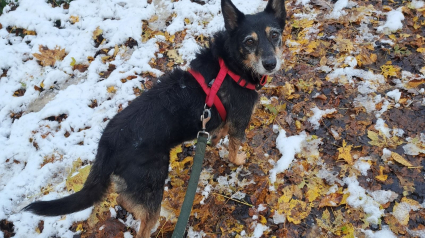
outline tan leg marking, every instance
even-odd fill
[[[136,238],[149,238],[151,233],[151,231],[154,227],[160,216],[160,209],[153,214],[150,214],[142,205],[134,203],[129,197],[124,194],[120,194],[117,198],[117,203],[119,204],[125,209],[129,212],[133,214],[134,218],[141,221],[139,230],[136,236]]]
[[[245,163],[246,161],[246,154],[242,152],[243,153],[238,153],[241,142],[240,140],[233,137],[230,137],[229,140],[229,157],[228,157],[230,162],[236,165],[241,165]]]
[[[229,130],[229,125],[227,124],[225,125],[221,128],[219,130],[216,134],[215,132],[214,135],[212,139],[211,140],[211,144],[213,147],[217,145],[217,143],[227,135]]]

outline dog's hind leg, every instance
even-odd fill
[[[153,211],[149,211],[142,205],[135,202],[132,197],[124,193],[119,195],[117,199],[117,203],[122,206],[122,207],[133,215],[135,219],[140,220],[140,227],[138,232],[136,238],[149,238],[152,230],[159,219],[160,215],[160,208]]]

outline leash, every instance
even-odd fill
[[[172,238],[181,238],[184,236],[189,217],[191,212],[196,191],[201,171],[207,143],[209,134],[206,130],[206,123],[211,119],[211,112],[209,108],[205,108],[201,116],[202,126],[202,130],[198,132],[196,150],[191,173],[185,198],[183,203],[181,209],[176,226],[172,235]]]

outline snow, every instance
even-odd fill
[[[386,204],[386,203],[394,201],[398,196],[399,195],[389,189],[389,191],[383,190],[375,190],[377,191],[369,192],[368,193],[374,200],[380,204]]]
[[[286,137],[286,130],[280,130],[279,135],[276,140],[276,146],[279,150],[282,155],[280,159],[277,162],[274,168],[269,171],[270,177],[270,183],[272,184],[276,181],[276,177],[278,173],[284,172],[290,165],[295,158],[295,154],[301,152],[302,144],[306,139],[308,135],[304,131],[299,134],[294,136]]]
[[[285,223],[286,219],[286,215],[284,214],[279,214],[276,210],[273,216],[273,221],[276,225],[277,224]]]
[[[359,183],[355,177],[344,177],[344,182],[348,185],[347,190],[349,196],[347,199],[347,204],[355,208],[362,208],[367,215],[366,220],[372,224],[379,224],[380,217],[384,214],[384,210],[380,208],[380,204],[374,200],[371,196],[366,195],[365,189],[360,186]]]
[[[380,131],[388,138],[390,138],[390,130],[387,125],[386,125],[384,120],[380,118],[378,118],[376,122],[375,129],[379,130]]]
[[[422,145],[420,146],[419,146],[415,143],[411,142],[415,139],[410,137],[406,139],[408,142],[407,144],[403,146],[403,148],[405,152],[405,154],[412,155],[417,155],[421,153],[425,153],[425,133],[421,133],[419,143]]]
[[[265,233],[263,232],[270,231],[270,228],[260,223],[257,223],[254,230],[252,237],[253,238],[259,238]]]
[[[387,93],[386,95],[391,98],[395,100],[394,101],[397,103],[400,99],[401,95],[401,91],[400,93],[399,89],[394,89],[396,90],[393,90]]]
[[[410,7],[415,8],[413,9],[418,9],[424,7],[425,5],[424,1],[418,0],[412,0],[411,4],[410,2]]]
[[[304,6],[308,4],[309,2],[310,4],[310,0],[297,0],[296,4],[299,5],[297,4],[302,4]]]
[[[397,236],[391,231],[389,227],[384,225],[380,231],[378,231],[374,232],[370,230],[362,231],[365,233],[366,237],[367,238],[397,238]]]
[[[382,32],[386,34],[397,31],[403,27],[402,21],[404,20],[404,16],[402,12],[402,8],[401,7],[395,10],[391,10],[391,11],[387,13],[387,19],[384,25],[378,27],[377,30],[378,32]]]
[[[354,167],[355,168],[360,171],[363,176],[367,176],[367,171],[369,170],[371,165],[367,162],[363,160],[362,159],[361,157],[360,159],[355,162]]]
[[[319,120],[321,120],[322,117],[332,113],[336,112],[336,109],[330,109],[322,110],[316,107],[314,107],[313,109],[312,107],[313,116],[312,116],[307,120],[314,126],[312,127],[316,130],[318,129],[320,125]]]
[[[188,238],[201,238],[205,236],[206,234],[205,232],[201,231],[198,232],[194,231],[192,226],[189,226],[189,227],[187,235]]]
[[[346,12],[342,10],[344,8],[348,6],[348,0],[338,0],[334,5],[333,11],[332,12],[329,16],[329,18],[334,18],[336,19],[344,15],[346,15]]]

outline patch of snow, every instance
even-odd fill
[[[257,209],[259,212],[263,211],[268,208],[267,207],[267,206],[263,204],[260,204]]]
[[[298,135],[286,137],[286,131],[282,129],[279,134],[276,140],[276,146],[279,150],[282,155],[278,161],[275,167],[269,171],[270,175],[270,183],[273,185],[276,180],[277,174],[285,171],[289,166],[295,158],[295,154],[301,152],[302,142],[306,140],[307,136],[305,130]]]
[[[382,154],[381,158],[385,163],[391,156],[391,154],[392,152],[386,148],[384,148],[383,151],[383,156]]]
[[[367,171],[369,170],[371,165],[367,162],[363,160],[362,159],[361,157],[360,159],[355,162],[354,167],[355,168],[360,171],[363,176],[367,176]]]
[[[363,231],[366,236],[366,238],[397,238],[397,236],[390,230],[389,226],[384,225],[380,231],[372,232],[374,231],[368,230],[363,230]]]
[[[400,222],[402,222],[405,218],[409,216],[410,211],[416,211],[420,209],[422,207],[412,205],[406,202],[400,202],[397,207],[394,208],[392,213],[396,219]]]
[[[245,193],[238,191],[232,195],[231,198],[241,200],[244,198],[245,198],[246,194],[247,193]]]
[[[416,144],[411,142],[415,139],[410,137],[406,139],[408,142],[407,144],[403,146],[403,148],[405,152],[405,154],[412,155],[417,155],[421,153],[425,153],[425,133],[421,133],[420,137],[421,139],[417,142],[421,144],[420,147]]]
[[[424,1],[418,0],[412,0],[412,1],[409,6],[410,7],[415,8],[413,9],[418,9],[424,7],[425,5]]]
[[[375,129],[376,129],[380,131],[388,138],[392,137],[390,135],[390,130],[387,125],[386,125],[384,120],[380,118],[378,118],[375,125]]]
[[[255,227],[254,231],[251,237],[254,238],[259,238],[266,232],[270,231],[270,228],[265,225],[261,224],[262,223],[257,223]]]
[[[274,224],[280,224],[285,223],[286,219],[286,215],[284,214],[279,214],[276,210],[273,216],[273,220]]]
[[[348,0],[338,0],[334,5],[333,12],[332,10],[331,14],[327,17],[336,19],[342,16],[347,14],[346,12],[341,9],[348,7]]]
[[[315,107],[311,109],[314,114],[307,120],[313,125],[313,129],[318,129],[320,125],[319,120],[321,120],[322,117],[332,113],[336,112],[336,109],[330,109],[322,110],[316,107]]]
[[[389,33],[394,32],[400,29],[402,29],[403,26],[402,21],[405,19],[403,13],[402,14],[402,9],[401,7],[395,10],[392,10],[385,15],[387,15],[387,19],[384,25],[378,27],[377,30],[378,32],[382,32],[386,34],[391,34]]]
[[[371,197],[367,195],[365,189],[360,186],[359,183],[355,177],[347,177],[343,179],[347,186],[347,192],[349,192],[349,196],[347,199],[347,204],[355,208],[361,207],[368,216],[366,220],[372,224],[378,224],[380,219],[384,213],[384,209],[380,209],[380,204]]]
[[[123,232],[124,238],[133,238],[133,234],[132,236],[131,232],[128,231],[124,233]]]
[[[398,194],[390,190],[386,191],[387,190],[375,190],[377,191],[369,192],[368,193],[374,200],[380,204],[386,204],[386,203],[394,201],[398,196]]]
[[[194,231],[192,226],[189,226],[189,227],[187,235],[188,238],[201,238],[205,236],[206,234],[206,233],[202,231],[202,230],[198,232]]]
[[[400,93],[399,89],[394,89],[396,90],[393,90],[387,93],[386,95],[391,98],[395,100],[394,101],[397,103],[400,99],[401,95],[401,91]]]
[[[297,4],[302,4],[304,6],[308,4],[309,2],[310,4],[310,0],[297,0],[296,4],[299,5]]]

